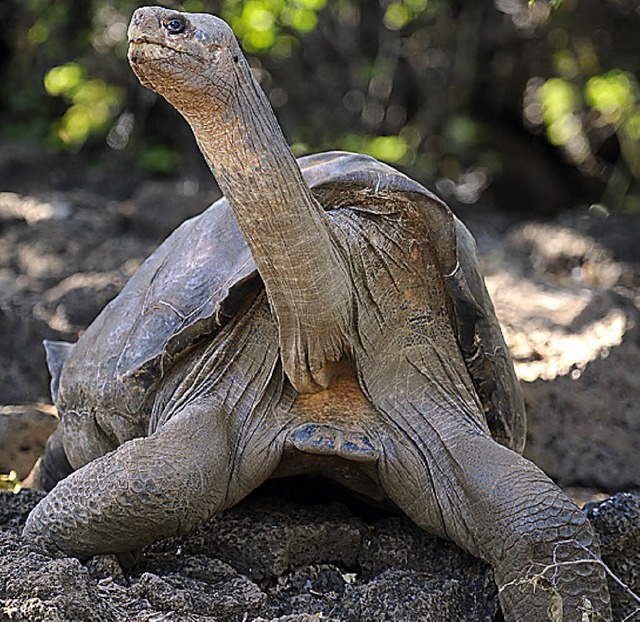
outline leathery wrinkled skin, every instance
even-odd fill
[[[152,7],[136,10],[131,22],[129,60],[142,83],[165,97],[185,117],[226,197],[176,230],[150,258],[75,344],[46,343],[53,398],[62,417],[34,479],[51,492],[31,513],[24,531],[76,556],[130,551],[156,540],[182,533],[234,504],[269,477],[318,472],[374,499],[390,499],[421,527],[454,542],[493,566],[506,620],[610,620],[609,598],[595,534],[580,510],[534,465],[521,456],[525,430],[522,395],[476,261],[473,239],[442,202],[417,183],[366,156],[334,152],[295,160],[230,28],[219,18]]]

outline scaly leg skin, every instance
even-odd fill
[[[398,369],[407,389],[401,401],[395,404],[381,392],[378,403],[389,415],[390,426],[380,473],[382,485],[395,503],[423,528],[452,540],[493,567],[505,619],[509,622],[611,620],[611,613],[605,573],[599,559],[599,547],[592,528],[583,513],[532,463],[496,442],[468,416],[462,403],[457,411],[449,404],[440,409],[431,402],[427,410],[417,405],[428,404],[429,381],[424,382],[414,393],[410,389],[417,367],[400,365]]]
[[[484,502],[487,513],[499,528],[479,522],[476,538],[482,554],[494,567],[495,578],[500,590],[500,599],[503,610],[510,613],[507,619],[520,620],[556,620],[585,621],[611,619],[610,604],[605,573],[600,560],[599,544],[591,526],[582,512],[533,464],[489,439],[484,439],[480,444],[483,448],[487,473],[494,473],[493,478],[497,480],[490,489],[492,494]],[[484,482],[468,482],[482,494]]]
[[[234,505],[239,499],[268,478],[280,458],[280,453],[274,441],[277,432],[264,427],[239,449],[262,455],[265,459],[251,463],[237,460],[233,429],[195,410],[202,407],[201,402],[174,417],[156,433],[148,437],[129,441],[115,451],[93,461],[61,481],[36,507],[29,516],[24,531],[27,537],[40,537],[70,555],[85,557],[97,554],[129,552],[158,540],[188,532],[214,514]],[[258,411],[253,419],[259,419],[262,414]],[[265,451],[271,444],[273,451]]]
[[[42,536],[66,553],[80,557],[103,553],[121,553],[141,547],[159,538],[168,537],[187,531],[219,509],[224,501],[228,478],[227,458],[229,451],[223,434],[216,435],[214,444],[208,432],[194,425],[195,418],[185,416],[173,420],[158,433],[146,438],[129,441],[115,451],[89,463],[59,483],[28,517],[24,532],[26,536]]]
[[[363,391],[379,412],[386,428],[383,454],[379,462],[379,479],[387,494],[407,515],[426,530],[451,540],[493,567],[505,618],[511,622],[558,620],[610,619],[609,595],[595,535],[583,514],[535,465],[493,440],[446,308],[438,257],[428,244],[413,246],[414,256],[407,249],[406,238],[428,239],[408,209],[395,226],[377,227],[373,219],[337,213],[335,219],[349,220],[350,230],[359,233],[348,256],[356,264],[353,272],[360,279],[355,290],[359,301],[355,361]]]

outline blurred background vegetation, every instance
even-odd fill
[[[640,91],[638,87],[640,6],[637,0],[188,0],[164,2],[173,8],[219,14],[233,26],[296,154],[335,148],[367,152],[398,167],[433,187],[449,201],[470,204],[480,201],[509,209],[546,214],[577,205],[596,205],[602,210],[640,213]],[[1,0],[0,11],[0,142],[39,142],[57,150],[77,152],[95,165],[111,170],[198,178],[206,173],[187,126],[163,100],[140,86],[126,63],[126,29],[132,10],[145,3],[132,0]]]

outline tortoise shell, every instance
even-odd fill
[[[262,287],[258,272],[227,200],[223,197],[201,214],[181,224],[142,265],[119,294],[104,309],[72,348],[46,344],[51,371],[53,400],[64,412],[65,404],[87,404],[87,408],[116,413],[130,421],[140,420],[145,398],[179,354],[201,339],[212,336],[236,313],[246,299]],[[464,225],[456,218],[444,202],[421,185],[396,170],[368,156],[341,152],[328,152],[303,157],[298,160],[305,179],[325,211],[357,204],[355,209],[374,212],[384,211],[384,201],[374,199],[377,194],[401,193],[421,208],[430,230],[436,233],[432,238],[448,297],[447,305],[458,343],[483,408],[493,438],[520,453],[524,447],[525,417],[522,394],[488,294],[478,268],[474,240]],[[364,190],[369,198],[364,205],[360,196]]]

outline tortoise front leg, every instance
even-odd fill
[[[223,416],[213,417],[203,409],[203,403],[196,403],[171,419],[156,434],[126,442],[116,450],[89,463],[59,482],[29,515],[24,531],[26,537],[42,536],[67,554],[82,557],[105,553],[121,553],[135,550],[158,540],[186,533],[213,515],[233,505],[268,478],[281,460],[282,447],[277,438],[280,429],[264,424],[265,413],[256,408],[246,427],[230,425]]]
[[[129,441],[115,451],[93,461],[61,481],[38,505],[29,516],[25,528],[26,536],[43,536],[66,553],[79,556],[130,551],[160,539],[185,532],[223,507],[229,478],[228,455],[228,439],[222,430],[214,436],[206,427],[207,421],[204,417],[201,424],[187,413],[171,421],[157,433],[148,437]]]
[[[581,511],[532,463],[457,419],[455,414],[432,413],[426,414],[424,426],[413,422],[414,437],[410,438],[402,428],[391,430],[380,472],[381,482],[392,500],[423,528],[452,540],[493,567],[503,612],[507,621],[609,620],[611,615],[605,574],[599,558],[599,546],[591,526]]]
[[[271,474],[280,459],[282,448],[277,439],[280,430],[269,418],[282,401],[284,410],[293,398],[292,390],[283,397],[284,376],[277,358],[277,331],[270,314],[265,296],[261,294],[246,313],[226,326],[210,344],[203,343],[182,359],[163,380],[163,388],[158,392],[149,436],[127,441],[115,450],[93,460],[58,483],[31,513],[24,528],[27,536],[43,536],[65,552],[77,556],[130,551],[160,539],[185,533],[214,514],[236,503]]]

